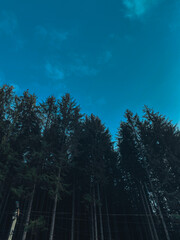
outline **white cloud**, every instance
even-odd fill
[[[0,32],[6,34],[6,35],[10,35],[12,36],[15,32],[18,26],[18,24],[16,16],[11,12],[3,11],[0,16]]]
[[[127,17],[131,18],[135,17],[139,17],[143,15],[152,7],[156,4],[160,3],[161,0],[123,0],[123,3],[127,10],[126,15]]]
[[[64,78],[64,72],[61,68],[57,66],[53,66],[52,64],[48,63],[46,63],[45,67],[46,73],[48,77],[49,78],[53,80],[63,80]]]
[[[50,34],[50,36],[53,42],[54,41],[60,41],[61,42],[67,40],[69,33],[67,32],[62,32],[55,30],[53,30]]]
[[[59,44],[66,40],[67,40],[69,33],[66,31],[60,31],[56,29],[48,29],[43,26],[40,25],[36,27],[35,31],[36,35],[42,38],[44,39],[42,40],[45,40],[49,43],[56,47],[58,46],[59,48]]]
[[[97,75],[98,71],[97,69],[92,66],[90,66],[87,62],[86,57],[82,56],[80,56],[76,55],[72,57],[74,57],[74,62],[68,66],[67,65],[67,70],[69,75],[86,76],[93,76]]]
[[[18,50],[23,48],[25,44],[25,42],[20,33],[19,29],[19,25],[17,19],[17,18],[12,12],[8,11],[2,11],[0,15],[0,35],[6,36],[11,39],[11,45],[8,47],[11,49],[13,49],[13,51],[18,51]]]
[[[69,69],[72,75],[73,74],[82,76],[86,75],[84,76],[90,76],[88,75],[95,76],[97,74],[97,70],[94,68],[84,64],[80,64],[82,65],[70,65],[70,69]]]

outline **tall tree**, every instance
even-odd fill
[[[23,193],[29,196],[29,200],[25,222],[25,226],[22,238],[22,240],[26,239],[27,232],[26,230],[29,223],[35,191],[38,176],[41,166],[40,152],[41,146],[40,148],[41,134],[41,121],[39,108],[36,103],[36,99],[35,95],[31,95],[28,91],[25,91],[21,97],[16,96],[15,103],[15,107],[14,116],[15,114],[13,125],[13,131],[14,133],[11,140],[12,144],[14,150],[18,152],[19,163],[21,163],[21,172],[17,175],[16,180],[14,183],[14,192],[17,193],[17,185],[19,189],[25,189],[21,192],[21,196]],[[25,187],[24,183],[28,184]]]

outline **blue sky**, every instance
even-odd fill
[[[71,94],[81,106],[82,111],[88,114],[93,113],[101,118],[114,136],[127,108],[141,115],[143,105],[148,105],[171,119],[176,123],[180,122],[180,0],[93,0],[89,1],[77,0],[50,0],[12,1],[8,0],[0,3],[0,83],[13,84],[18,95],[27,89],[38,96],[40,101],[53,94],[58,97],[67,92]]]

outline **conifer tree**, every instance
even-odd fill
[[[32,207],[36,186],[38,179],[38,175],[40,171],[41,165],[40,149],[41,149],[40,145],[41,137],[41,124],[40,113],[39,108],[36,103],[36,99],[35,95],[31,95],[28,91],[25,91],[21,97],[16,96],[15,103],[15,107],[14,116],[15,114],[13,125],[13,136],[11,140],[14,151],[18,152],[18,160],[20,165],[20,169],[19,169],[15,180],[13,184],[14,185],[13,190],[15,194],[18,194],[18,197],[23,198],[24,194],[29,197],[28,205],[27,209],[23,209],[27,212],[25,219],[25,225],[22,240],[26,239],[27,232],[26,230],[29,224]]]
[[[15,208],[15,201],[19,201],[20,209],[16,210],[17,216],[16,226],[12,236],[13,240],[54,240],[58,239],[69,240],[80,240],[85,238],[93,240],[117,240],[121,239],[134,240],[152,240],[169,239],[178,240],[180,235],[179,227],[180,219],[179,203],[180,167],[180,132],[176,126],[164,116],[145,106],[142,119],[128,110],[125,114],[125,119],[118,130],[117,145],[115,149],[109,131],[102,123],[100,119],[92,114],[84,118],[75,100],[68,93],[57,100],[52,96],[47,98],[44,102],[37,104],[36,96],[25,91],[22,96],[14,96],[13,87],[5,85],[0,88],[0,208],[1,212],[0,221],[0,239],[7,239],[12,222],[12,218]]]

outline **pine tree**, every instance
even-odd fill
[[[99,118],[92,115],[90,117],[86,117],[85,121],[81,148],[82,146],[82,156],[83,162],[81,162],[82,171],[88,178],[86,184],[87,184],[86,190],[86,194],[89,194],[89,199],[91,216],[92,222],[91,220],[92,236],[95,240],[99,238],[104,239],[104,231],[102,211],[102,204],[105,200],[105,197],[101,195],[108,181],[108,172],[110,169],[111,154],[113,151],[113,147],[111,141],[111,137],[109,132],[101,122]],[[90,192],[87,188],[90,188]]]
[[[33,201],[34,197],[39,174],[41,166],[40,148],[41,134],[41,121],[39,108],[36,103],[36,99],[35,95],[31,95],[28,91],[25,91],[21,97],[16,96],[15,103],[14,119],[13,126],[13,135],[11,140],[13,148],[17,153],[18,151],[18,156],[20,167],[16,176],[16,178],[13,184],[13,192],[17,195],[18,192],[18,197],[22,199],[24,194],[29,197],[29,199],[25,221],[25,225],[22,240],[26,240],[27,230],[28,224],[29,224]],[[21,190],[20,192],[17,190]]]

